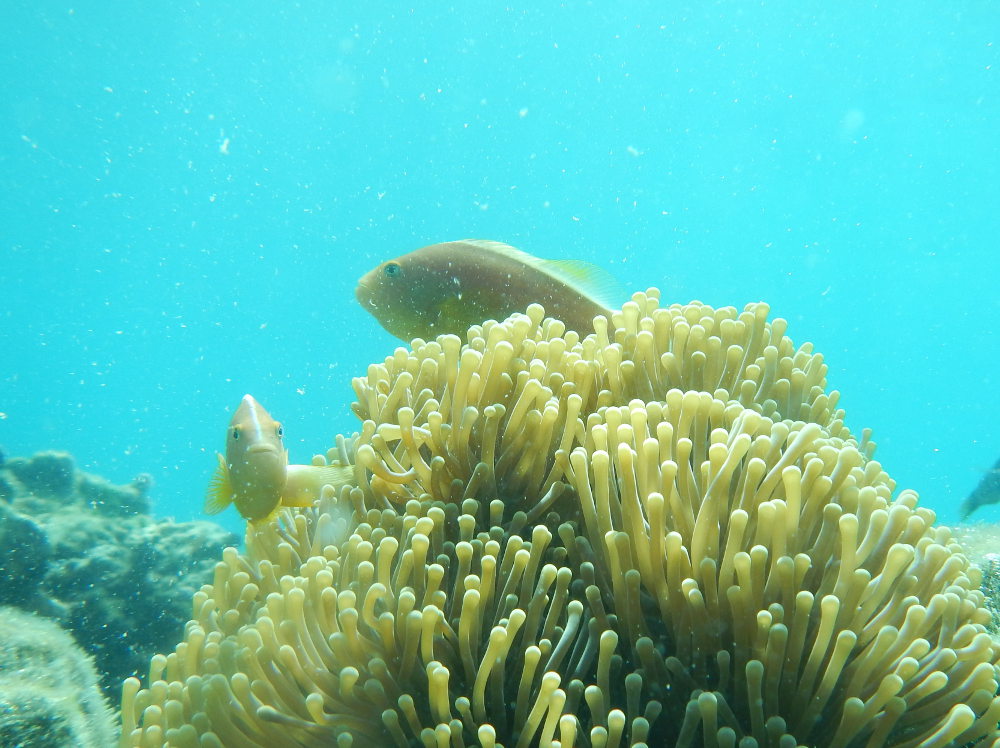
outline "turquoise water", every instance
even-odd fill
[[[739,306],[765,299],[796,342],[811,341],[824,353],[852,429],[872,427],[887,471],[946,520],[1000,453],[997,240],[1000,228],[1000,10],[994,2],[876,2],[554,3],[215,2],[69,3],[7,3],[0,13],[0,440],[10,456],[51,448],[71,450],[83,468],[123,483],[142,471],[154,474],[156,512],[185,519],[197,516],[231,410],[248,391],[284,422],[292,460],[301,461],[331,445],[334,433],[354,430],[349,380],[399,345],[353,301],[355,279],[379,261],[429,243],[468,236],[503,240],[542,257],[583,258],[607,267],[631,289],[661,288],[665,300]],[[997,519],[999,505],[975,516]]]

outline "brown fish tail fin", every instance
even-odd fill
[[[223,511],[232,503],[234,495],[229,475],[229,470],[223,455],[217,453],[218,466],[210,481],[204,507],[204,513],[214,515]]]
[[[970,502],[968,498],[960,504],[958,512],[960,521],[965,521],[977,507]]]

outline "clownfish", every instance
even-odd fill
[[[243,517],[253,523],[272,520],[282,506],[308,506],[318,498],[323,485],[332,485],[337,488],[350,482],[353,476],[353,466],[338,463],[322,466],[288,464],[288,454],[283,444],[283,427],[248,393],[242,399],[230,422],[227,432],[225,456],[218,454],[218,467],[210,483],[204,507],[206,514],[214,515],[224,510],[232,503]]]
[[[416,338],[430,339],[443,334],[456,334],[463,338],[470,327],[489,319],[502,321],[515,312],[522,312],[532,303],[540,303],[548,316],[559,319],[582,336],[594,331],[593,318],[602,315],[610,318],[612,305],[621,294],[618,282],[602,268],[584,262],[568,260],[544,260],[500,242],[468,239],[430,245],[382,263],[360,278],[355,293],[357,300],[389,333],[406,341]]]

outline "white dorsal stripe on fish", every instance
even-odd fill
[[[265,425],[262,423],[261,412],[261,407],[258,402],[249,395],[245,395],[243,400],[248,402],[248,411],[250,419],[252,433],[247,435],[250,438],[255,442],[262,440],[264,436]],[[279,436],[281,432],[281,423],[272,421],[267,426],[272,426],[276,429]],[[267,416],[265,420],[269,420],[271,416]]]

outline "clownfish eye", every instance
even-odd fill
[[[385,264],[383,270],[384,274],[389,277],[396,277],[401,274],[402,269],[399,263],[393,262],[389,262]]]

